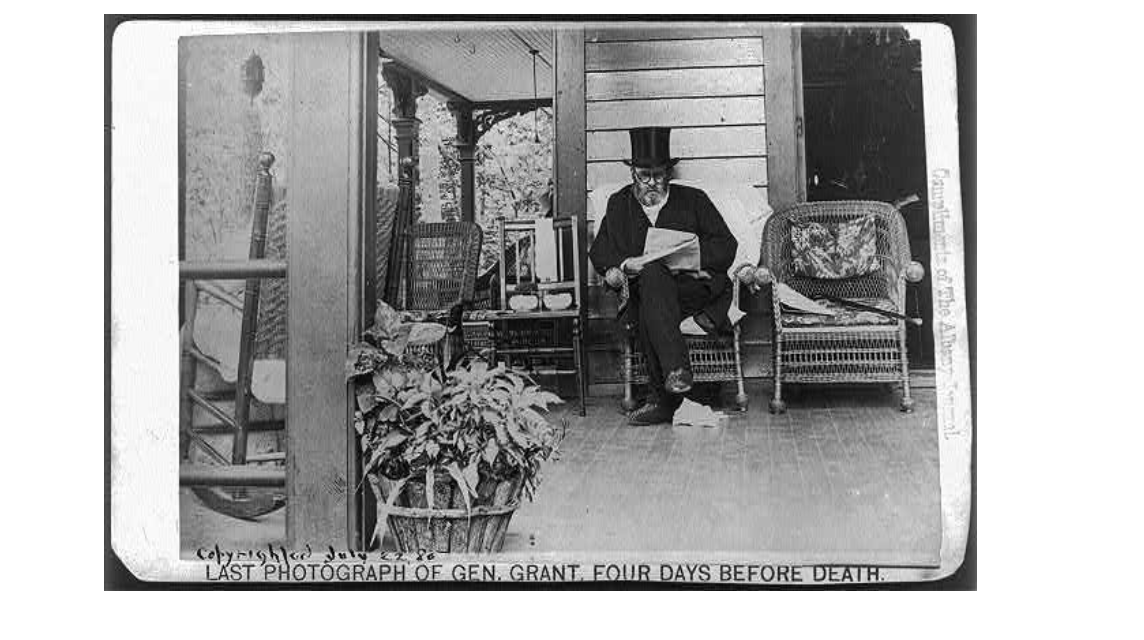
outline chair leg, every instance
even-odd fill
[[[907,413],[912,411],[915,403],[911,395],[909,379],[908,354],[906,342],[906,336],[903,322],[899,321],[901,327],[899,330],[899,344],[902,374],[902,397],[900,403],[900,411]]]
[[[786,412],[786,403],[781,399],[779,390],[776,387],[775,396],[769,403],[769,411],[773,414],[781,414]]]
[[[736,400],[737,409],[741,412],[747,411],[748,405],[748,397],[745,390],[745,384],[743,372],[741,346],[740,342],[741,332],[740,326],[737,323],[734,328],[733,344],[735,360],[737,389]]]
[[[781,332],[776,330],[773,334],[772,346],[773,352],[773,381],[774,394],[769,404],[769,411],[773,414],[779,414],[784,413],[786,409],[786,405],[782,398],[782,339]]]
[[[579,395],[579,415],[582,417],[586,415],[586,401],[587,391],[586,378],[583,369],[583,362],[581,350],[582,342],[579,320],[580,319],[576,318],[572,320],[574,361],[576,372],[576,376]]]
[[[185,460],[189,454],[190,440],[190,432],[193,427],[193,404],[189,398],[188,391],[194,388],[196,375],[197,361],[185,350],[181,357],[180,370],[180,381],[179,398],[180,408],[179,431],[179,444],[180,460]]]
[[[190,451],[190,433],[193,427],[193,405],[188,392],[196,386],[197,362],[190,352],[193,345],[193,329],[197,308],[198,288],[194,281],[188,281],[184,293],[186,315],[185,322],[180,334],[181,351],[179,389],[180,416],[179,423],[180,436],[179,441],[180,460],[186,460]]]
[[[627,337],[624,341],[623,354],[622,353],[624,374],[624,397],[620,407],[626,412],[632,412],[636,407],[633,391],[633,348],[631,342],[631,338]]]

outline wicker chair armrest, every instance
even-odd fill
[[[755,267],[749,263],[744,262],[734,267],[731,272],[732,274],[732,279],[749,286],[754,283],[754,271]]]
[[[630,279],[625,275],[620,281],[620,287],[616,289],[619,299],[619,303],[621,307],[625,306],[630,299]]]
[[[749,287],[752,292],[757,292],[762,286],[770,284],[773,280],[771,272],[764,266],[757,266],[746,263],[742,263],[733,270],[734,277],[732,278],[743,285]]]
[[[620,267],[612,267],[605,272],[602,282],[609,288],[614,291],[619,291],[622,287],[622,280],[626,280],[626,276]]]
[[[926,271],[924,265],[917,261],[911,260],[902,271],[899,277],[908,283],[913,284],[917,284],[924,278]]]

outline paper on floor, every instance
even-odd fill
[[[680,330],[683,335],[702,336],[706,335],[706,332],[698,325],[693,316],[689,316],[683,320],[680,325]]]
[[[673,426],[690,425],[694,426],[711,427],[719,426],[721,421],[727,415],[715,411],[709,407],[695,402],[685,398],[673,416]]]

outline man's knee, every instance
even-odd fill
[[[657,261],[645,266],[640,274],[640,285],[642,290],[659,290],[668,286],[674,288],[675,284],[674,277],[670,271],[662,262]]]

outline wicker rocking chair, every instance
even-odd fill
[[[925,273],[921,264],[912,261],[904,220],[898,210],[888,203],[865,201],[836,201],[798,204],[774,214],[766,223],[763,239],[761,279],[772,282],[773,322],[774,396],[769,405],[772,414],[786,411],[781,389],[787,383],[899,383],[901,387],[901,411],[912,411],[906,343],[906,323],[921,321],[904,315],[906,282],[918,283]],[[864,260],[865,266],[841,277],[822,277],[795,249],[795,237],[805,238],[808,230],[823,238],[833,230],[872,225]],[[783,303],[783,298],[800,294],[823,305],[832,315],[794,312]]]
[[[286,458],[283,450],[248,453],[248,440],[251,432],[284,430],[285,422],[279,419],[253,421],[254,408],[260,404],[268,408],[285,403],[284,377],[286,284],[285,279],[246,278],[241,299],[212,280],[233,279],[233,275],[187,279],[184,286],[186,316],[181,336],[180,399],[180,454],[191,464],[200,461],[215,466],[246,468],[241,472],[251,476],[252,466],[281,466]],[[255,183],[249,260],[283,260],[285,253],[285,206],[271,206],[273,154],[261,153]],[[286,503],[283,489],[240,485],[226,487],[191,483],[191,489],[208,508],[239,519],[254,519],[281,508]],[[200,364],[217,372],[224,383],[222,390],[196,388]],[[219,434],[231,436],[230,452],[221,452],[210,436]],[[216,425],[197,425],[195,418],[196,406],[217,421]]]
[[[272,451],[247,452],[251,433],[284,431],[285,383],[287,284],[285,277],[246,279],[240,297],[212,280],[232,280],[234,276],[187,278],[184,284],[185,320],[181,334],[180,407],[180,454],[187,462],[232,468],[254,479],[261,468],[274,467],[281,471],[286,455],[281,438],[277,438]],[[254,192],[252,228],[248,259],[284,263],[286,259],[287,202],[272,202],[274,156],[264,152],[260,157]],[[257,486],[231,482],[229,486],[190,483],[192,491],[208,508],[239,519],[256,519],[285,505],[285,491],[262,478]],[[388,247],[398,199],[398,189],[386,188],[379,192],[375,241],[381,256]],[[200,374],[208,369],[217,372],[223,384],[205,388]],[[197,424],[195,408],[216,420],[214,425]],[[384,281],[388,261],[377,260],[377,280]],[[230,450],[221,449],[216,435],[230,436]],[[257,419],[259,413],[271,415],[271,419]]]

